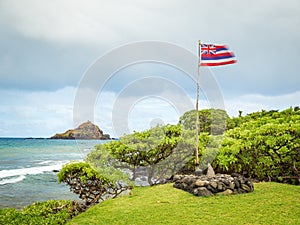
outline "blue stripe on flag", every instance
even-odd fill
[[[224,59],[233,58],[235,57],[231,55],[225,56],[220,56],[214,55],[210,56],[206,55],[202,55],[201,58],[203,60],[215,60]]]

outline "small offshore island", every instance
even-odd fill
[[[110,135],[108,134],[103,134],[103,131],[96,125],[89,121],[87,121],[78,126],[77,128],[68,130],[66,132],[62,133],[58,133],[51,137],[50,139],[73,139],[92,140],[111,140]]]

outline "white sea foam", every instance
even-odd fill
[[[21,181],[27,177],[23,175],[21,175],[19,176],[6,179],[0,180],[0,185],[2,185],[12,183],[16,183]]]
[[[12,177],[24,175],[31,175],[40,174],[45,172],[49,172],[55,170],[59,170],[63,167],[61,166],[67,162],[65,161],[60,161],[53,165],[41,166],[25,168],[17,169],[5,170],[1,170],[0,173],[0,179],[6,178],[8,177]]]
[[[45,160],[47,161],[43,161],[36,164],[42,165],[49,164],[55,161],[49,160]]]
[[[47,165],[51,164],[56,163],[56,161],[50,160],[45,160],[47,161],[43,161],[36,164],[42,165],[49,164]]]

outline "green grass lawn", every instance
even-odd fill
[[[300,224],[300,186],[296,186],[276,183],[257,183],[253,193],[225,196],[203,197],[197,197],[181,190],[173,188],[171,184],[149,187],[140,187],[133,190],[131,195],[103,202],[93,207],[71,220],[68,224],[78,225],[91,224],[131,224],[178,224],[182,225],[187,224]]]

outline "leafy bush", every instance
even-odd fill
[[[80,180],[84,182],[88,180],[89,179],[98,179],[102,182],[104,183],[108,183],[110,182],[109,178],[107,178],[103,176],[94,169],[90,164],[83,162],[72,162],[74,163],[65,164],[62,168],[57,175],[59,183],[60,182],[66,182],[68,179],[73,178],[80,178]]]
[[[13,208],[0,209],[0,224],[9,224],[13,225],[26,224],[39,225],[39,224],[43,225],[52,224],[65,224],[72,216],[72,202],[64,200],[51,200],[44,202],[38,202],[23,208],[23,210],[19,211]]]
[[[290,109],[280,112],[275,111],[252,114],[245,119],[241,119],[240,126],[226,132],[221,148],[214,165],[219,169],[228,172],[238,172],[250,177],[262,180],[272,180],[281,181],[288,178],[296,178],[300,182],[300,118],[299,111],[295,111]]]
[[[79,198],[80,198],[86,202],[84,203],[88,206],[99,203],[101,201],[107,198],[112,198],[116,197],[121,193],[126,190],[132,188],[121,182],[115,182],[107,177],[103,176],[97,171],[89,164],[84,162],[74,162],[69,164],[64,165],[63,167],[57,175],[60,182],[64,182],[70,186],[70,190],[74,192],[75,194],[79,194]]]

